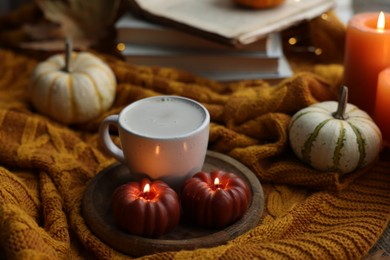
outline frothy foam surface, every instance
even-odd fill
[[[140,135],[149,136],[155,138],[169,138],[177,136],[182,136],[192,132],[201,126],[206,117],[205,111],[198,105],[187,100],[179,99],[172,97],[162,97],[156,99],[146,100],[132,107],[121,116],[122,123],[127,130],[134,132]]]

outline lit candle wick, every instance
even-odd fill
[[[220,183],[219,178],[215,178],[214,183],[216,189],[217,189],[221,188],[219,187]]]
[[[147,183],[144,187],[143,192],[143,196],[145,199],[149,199],[148,193],[150,192],[150,185],[148,184]]]
[[[381,32],[385,29],[385,17],[383,12],[380,12],[377,23],[377,30]]]

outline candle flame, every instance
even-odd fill
[[[214,183],[215,186],[218,186],[220,183],[219,178],[215,178]]]
[[[160,154],[160,147],[158,144],[155,148],[155,154],[158,155]]]
[[[385,17],[383,12],[380,12],[377,23],[377,28],[379,31],[383,31],[385,28]]]
[[[144,187],[143,191],[144,193],[148,193],[150,190],[150,185],[148,184],[147,183]]]

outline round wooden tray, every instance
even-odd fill
[[[264,206],[264,193],[259,181],[255,175],[244,165],[230,157],[213,151],[208,151],[204,165],[203,170],[208,172],[218,169],[234,173],[246,180],[251,189],[252,197],[248,210],[242,218],[233,224],[223,229],[207,229],[192,225],[183,218],[175,229],[169,233],[157,239],[146,238],[129,234],[116,227],[110,206],[110,201],[112,193],[118,186],[127,182],[132,181],[131,175],[126,167],[121,164],[115,164],[101,171],[89,184],[83,197],[82,208],[83,215],[88,225],[96,236],[115,249],[123,253],[133,256],[141,256],[154,253],[166,251],[189,250],[204,247],[210,247],[220,245],[255,227],[258,223],[262,214]]]

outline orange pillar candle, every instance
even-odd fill
[[[380,129],[382,133],[383,139],[389,142],[390,140],[390,67],[379,73],[378,79],[378,84],[376,96],[376,100],[374,116],[374,120]]]
[[[344,85],[349,88],[349,102],[357,106],[372,116],[374,111],[378,76],[379,72],[385,68],[390,66],[390,14],[384,14],[379,20],[380,13],[361,13],[352,17],[348,24],[346,32],[346,36],[344,66]]]

